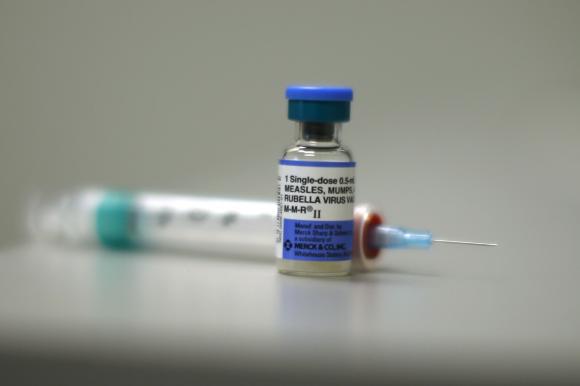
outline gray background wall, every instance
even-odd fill
[[[294,133],[285,118],[284,85],[305,82],[349,84],[356,88],[352,122],[345,128],[345,139],[358,160],[358,198],[384,208],[392,222],[426,226],[441,234],[480,239],[529,241],[541,233],[518,234],[511,225],[541,221],[541,226],[557,229],[559,221],[579,215],[580,75],[580,1],[178,1],[0,1],[0,246],[22,238],[21,213],[26,194],[38,190],[65,189],[88,184],[247,197],[273,197],[277,158]],[[537,206],[536,214],[526,209]]]

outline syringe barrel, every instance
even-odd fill
[[[254,255],[273,257],[274,250],[273,239],[276,208],[273,202],[217,198],[155,194],[140,194],[135,197],[140,226],[139,233],[145,245],[161,248],[176,248],[209,252]]]
[[[179,249],[218,253],[229,253],[273,257],[274,252],[273,237],[276,206],[271,202],[147,193],[128,193],[95,189],[87,189],[64,195],[50,202],[38,202],[29,208],[29,228],[32,234],[38,238],[55,240],[73,243],[95,243],[114,248],[130,248],[147,247],[169,249]]]

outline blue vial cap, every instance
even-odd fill
[[[352,88],[340,86],[293,85],[286,88],[286,97],[289,101],[288,110],[288,118],[295,121],[332,123],[333,122],[347,122],[350,118],[350,103],[353,98],[353,92]]]
[[[324,101],[352,101],[353,97],[353,91],[351,87],[337,86],[328,86],[306,85],[292,85],[287,87],[286,92],[286,98],[290,100],[301,100]]]

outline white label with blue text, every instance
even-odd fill
[[[355,162],[333,162],[290,160],[280,160],[279,165],[277,200],[278,207],[276,237],[276,254],[278,258],[309,261],[340,261],[352,259],[354,198],[355,190]]]

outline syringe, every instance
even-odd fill
[[[60,196],[53,200],[33,200],[28,209],[28,227],[31,234],[37,238],[73,243],[92,243],[111,248],[148,248],[180,250],[273,258],[274,242],[273,230],[276,219],[276,206],[275,202],[148,193],[130,193],[101,189],[84,189]],[[353,262],[359,270],[370,270],[378,260],[381,248],[429,248],[435,242],[488,246],[494,246],[498,244],[434,239],[431,233],[384,225],[382,216],[369,205],[358,205],[355,209],[355,217],[353,252]]]

